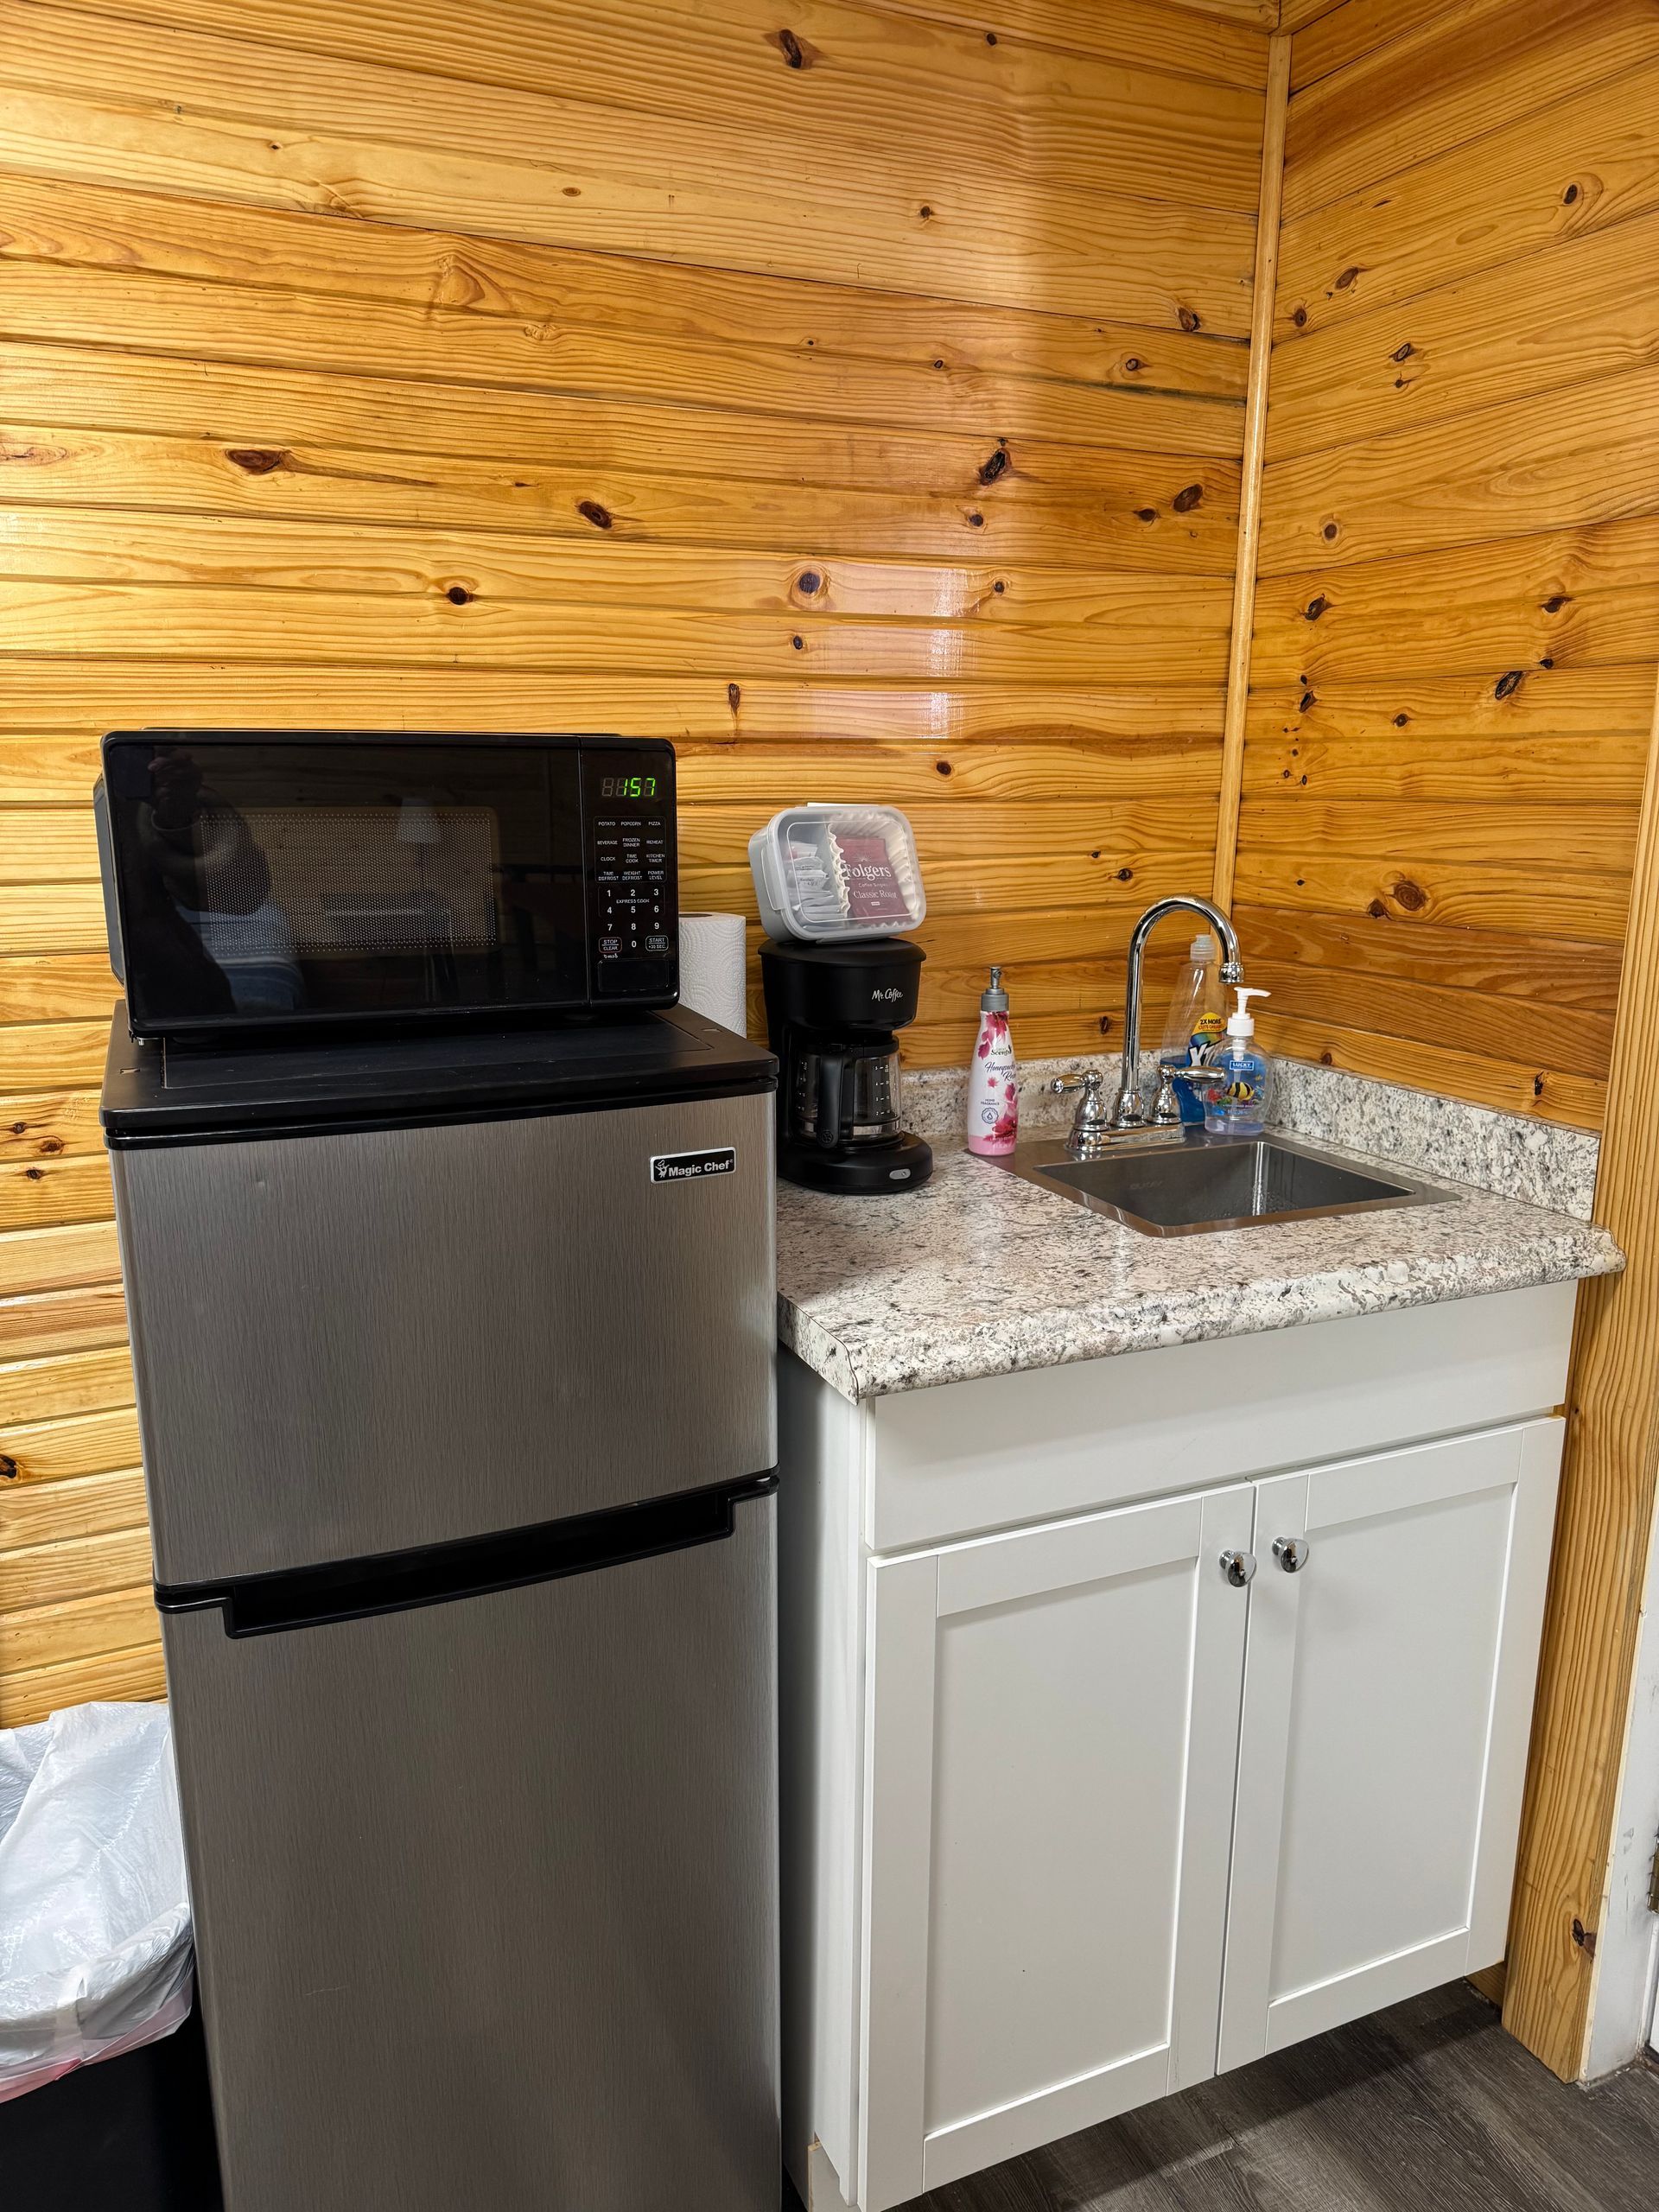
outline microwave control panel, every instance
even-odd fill
[[[601,1000],[636,998],[657,1001],[674,995],[677,982],[677,903],[673,755],[668,747],[583,748],[583,810],[587,833],[594,995]]]

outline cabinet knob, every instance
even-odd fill
[[[1300,1537],[1281,1536],[1274,1540],[1272,1547],[1273,1557],[1286,1573],[1298,1573],[1306,1566],[1311,1549],[1306,1540]]]
[[[1234,1587],[1243,1588],[1252,1580],[1256,1572],[1257,1562],[1251,1552],[1229,1548],[1221,1552],[1219,1564],[1224,1579]]]

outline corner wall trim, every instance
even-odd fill
[[[1614,1849],[1622,1757],[1628,1726],[1659,1462],[1659,1125],[1652,1110],[1651,1039],[1659,1014],[1659,707],[1656,702],[1634,872],[1594,1213],[1627,1253],[1626,1273],[1580,1286],[1568,1395],[1568,1428],[1509,1950],[1503,2024],[1564,2080],[1579,2081],[1586,2072],[1596,1973],[1592,1937],[1600,1930]]]
[[[1213,885],[1214,899],[1225,910],[1230,904],[1235,877],[1251,662],[1262,478],[1284,175],[1284,159],[1292,41],[1277,34],[1270,39],[1256,244],[1238,533]]]

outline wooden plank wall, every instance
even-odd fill
[[[1270,1046],[1555,1120],[1600,1126],[1659,637],[1659,22],[1649,0],[1286,0],[1294,35],[1237,899],[1252,969],[1278,994],[1262,1029]]]
[[[984,965],[1007,964],[1026,1053],[1097,1046],[1131,911],[1210,877],[1234,558],[1270,0],[479,0],[461,14],[432,0],[0,0],[0,1726],[89,1696],[159,1688],[131,1391],[94,1096],[111,1000],[87,798],[102,730],[144,721],[642,730],[681,744],[688,901],[749,908],[745,837],[776,806],[807,797],[887,797],[911,810],[931,895],[922,1063],[964,1056]]]

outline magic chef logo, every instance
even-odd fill
[[[734,1173],[736,1161],[735,1148],[725,1147],[652,1156],[650,1160],[650,1177],[653,1184],[676,1183]]]

